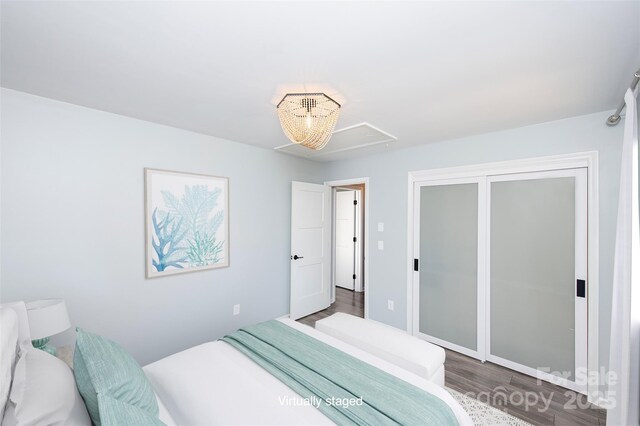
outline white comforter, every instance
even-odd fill
[[[244,355],[225,342],[217,341],[197,346],[145,366],[144,370],[162,403],[160,417],[165,423],[188,426],[203,425],[320,425],[334,424],[313,406],[285,405],[289,402],[302,401],[300,397],[281,382]],[[449,404],[461,425],[473,425],[467,414],[446,390],[396,366],[309,327],[287,319],[281,319],[284,323],[402,379],[439,397]]]

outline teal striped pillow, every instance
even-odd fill
[[[78,389],[84,400],[90,416],[96,426],[101,426],[101,415],[98,399],[100,395],[110,397],[143,410],[158,419],[159,411],[155,394],[145,374],[136,361],[119,345],[105,338],[77,328],[77,335],[74,359],[74,374]]]
[[[121,426],[125,425],[146,426],[165,426],[165,424],[145,410],[118,400],[103,394],[99,394],[97,398],[99,406],[100,418],[102,426]]]

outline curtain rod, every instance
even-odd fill
[[[613,115],[609,116],[606,122],[608,126],[615,126],[619,122],[621,118],[620,114],[625,106],[624,99],[616,110]],[[634,78],[630,85],[631,90],[635,90],[637,85],[640,80],[640,69],[634,73]]]

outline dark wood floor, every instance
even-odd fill
[[[300,322],[315,328],[315,322],[332,315],[337,312],[341,312],[364,318],[364,292],[358,292],[347,290],[336,286],[336,301],[326,309],[302,318],[298,320]]]
[[[446,349],[445,374],[445,383],[447,387],[491,405],[512,415],[535,425],[604,425],[606,421],[606,411],[592,406],[588,403],[585,396],[544,381],[538,382],[535,378],[489,362],[483,362]]]
[[[445,374],[445,382],[446,386],[468,396],[479,400],[535,425],[589,425],[604,426],[606,422],[606,411],[590,406],[584,396],[546,382],[537,383],[537,379],[489,362],[485,363],[446,349]],[[316,321],[338,312],[344,312],[364,318],[364,294],[337,288],[335,302],[329,308],[297,320],[314,328]]]

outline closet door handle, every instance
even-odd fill
[[[301,256],[295,255],[291,258],[294,260],[303,259],[303,257]]]
[[[586,296],[586,281],[582,279],[577,279],[576,282],[576,296],[578,297],[585,298]]]

